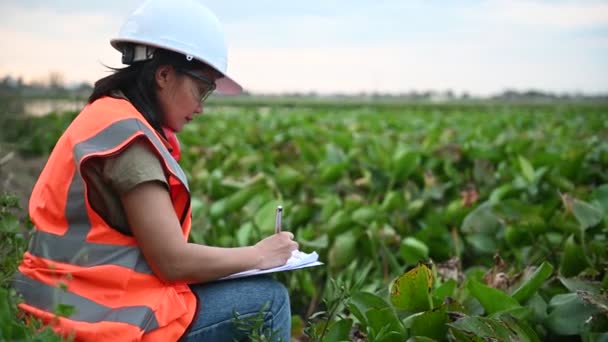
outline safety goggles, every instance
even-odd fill
[[[202,104],[216,88],[215,82],[201,75],[189,70],[183,69],[178,69],[179,72],[184,74],[194,79],[203,83],[205,87],[198,87],[198,96]]]

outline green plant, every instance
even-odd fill
[[[13,194],[3,193],[0,196],[0,240],[2,243],[0,246],[0,259],[2,263],[0,270],[0,340],[7,341],[63,341],[60,337],[55,334],[51,328],[43,326],[38,320],[30,319],[27,325],[22,316],[18,313],[17,306],[19,299],[16,293],[10,288],[12,276],[16,269],[18,263],[21,259],[26,246],[23,236],[23,222],[18,218],[19,208],[18,200]]]
[[[323,300],[325,310],[319,311],[310,316],[308,320],[308,324],[304,331],[307,337],[312,341],[333,341],[350,340],[350,336],[352,323],[352,319],[346,318],[342,313],[350,295],[350,290],[343,284],[339,284],[330,278],[330,286]]]
[[[221,101],[179,133],[183,148],[181,164],[187,170],[193,195],[193,241],[220,246],[240,246],[254,243],[272,231],[273,208],[282,203],[285,211],[284,226],[295,234],[302,250],[316,250],[327,266],[276,275],[290,290],[294,316],[311,322],[308,332],[322,338],[366,336],[369,340],[411,339],[415,340],[474,339],[473,335],[544,339],[575,338],[587,341],[606,337],[606,289],[608,285],[608,146],[607,106],[578,104],[506,105],[498,103],[440,104],[309,103],[302,101],[295,104]],[[58,127],[42,140],[53,141],[70,118],[61,116],[52,119],[19,121],[15,130],[37,132],[47,126]],[[401,292],[416,293],[418,287],[424,289],[415,302],[393,298],[392,284],[399,283]],[[348,291],[340,298],[332,288],[332,279]],[[417,262],[425,262],[432,278],[431,286],[423,281],[428,274]],[[43,154],[53,143],[44,143],[34,149]],[[30,141],[15,135],[15,143]],[[417,268],[417,278],[407,273]],[[502,263],[495,261],[495,255],[500,254]],[[478,330],[485,325],[493,330]],[[6,266],[15,266],[16,258]]]
[[[278,331],[274,331],[264,325],[266,318],[265,313],[269,303],[265,303],[255,315],[242,315],[237,312],[233,312],[233,323],[238,331],[252,341],[257,342],[265,342],[277,340]],[[280,342],[287,342],[279,339]]]

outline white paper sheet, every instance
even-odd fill
[[[290,257],[285,265],[273,268],[261,270],[262,269],[254,269],[241,272],[230,275],[220,279],[221,280],[238,278],[256,275],[292,270],[321,265],[324,263],[318,261],[318,254],[315,252],[309,253],[305,253],[298,250],[294,250],[291,257]]]

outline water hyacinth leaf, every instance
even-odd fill
[[[390,191],[384,198],[382,203],[381,206],[382,211],[386,212],[394,210],[399,208],[403,206],[404,205],[404,201],[403,196],[400,192],[394,191]]]
[[[425,188],[423,196],[434,200],[440,200],[444,198],[444,195],[446,191],[447,190],[452,186],[451,182],[447,182],[449,183],[441,184],[437,183],[433,185],[426,187]]]
[[[490,254],[494,253],[497,249],[495,238],[493,236],[486,234],[481,233],[477,234],[473,234],[465,236],[465,239],[477,252],[485,254]]]
[[[332,142],[335,142],[342,150],[349,151],[351,148],[353,144],[353,140],[351,135],[347,132],[341,131],[336,131],[335,133],[334,131]]]
[[[533,313],[533,320],[539,322],[544,321],[547,317],[547,308],[548,306],[546,301],[536,292],[526,303],[527,307],[531,309]]]
[[[191,200],[192,212],[192,216],[195,217],[199,215],[203,210],[204,209],[204,205],[202,201],[197,197],[192,196]]]
[[[468,283],[467,287],[470,292],[480,303],[488,314],[492,314],[501,311],[520,307],[520,304],[514,299],[502,291],[483,284],[475,280],[471,279]]]
[[[331,341],[351,341],[349,336],[353,321],[350,319],[344,319],[335,322],[330,326],[324,337],[324,340]]]
[[[274,233],[275,223],[275,219],[276,209],[280,202],[276,200],[272,200],[265,203],[256,213],[253,220],[256,226],[259,230],[261,234],[265,236]],[[287,214],[285,207],[283,214]]]
[[[354,315],[362,324],[367,325],[368,323],[365,314],[368,310],[373,309],[384,309],[390,307],[388,303],[382,298],[374,294],[369,292],[358,291],[353,293],[350,298],[348,306],[350,310]]]
[[[495,169],[494,165],[490,161],[483,159],[475,159],[473,167],[473,178],[476,183],[482,183],[491,182],[494,175]]]
[[[410,151],[408,148],[401,146],[403,147],[398,148],[393,157],[393,162],[392,175],[396,180],[400,180],[407,177],[413,173],[419,166],[420,162],[420,156],[418,153]]]
[[[437,340],[424,336],[413,336],[409,338],[408,339],[406,342],[436,342]]]
[[[504,232],[504,238],[508,245],[513,248],[517,248],[528,245],[532,244],[532,238],[531,234],[522,227],[516,226],[510,224],[505,227]]]
[[[317,292],[316,288],[310,272],[299,272],[296,275],[298,287],[302,289],[304,293],[310,297],[314,297]]]
[[[304,160],[305,160],[311,164],[316,165],[321,160],[322,156],[322,151],[313,143],[306,140],[298,140],[296,144],[300,153]]]
[[[527,279],[511,294],[512,298],[523,304],[542,286],[546,279],[550,277],[553,271],[553,266],[547,262],[543,262],[528,279]]]
[[[408,203],[407,210],[407,212],[408,216],[413,217],[417,215],[421,211],[425,204],[425,203],[424,199],[417,199]]]
[[[366,206],[367,207],[361,207],[352,212],[351,216],[353,221],[365,225],[370,223],[375,219],[377,215],[377,211],[374,207],[370,207]]]
[[[320,217],[322,221],[328,221],[332,215],[333,215],[339,210],[343,207],[343,202],[340,197],[333,193],[327,193],[322,195],[319,199],[319,201],[322,205],[321,213],[321,217]]]
[[[267,203],[275,198],[273,192],[268,189],[264,189],[264,190],[257,192],[247,203],[243,210],[253,213],[252,215],[255,216],[255,213]],[[287,208],[292,208],[289,203],[282,203],[283,206]],[[291,209],[290,211],[291,214]]]
[[[493,213],[492,206],[489,202],[487,202],[480,205],[468,214],[463,221],[461,229],[463,233],[479,233],[492,234],[496,232],[501,225],[498,217]]]
[[[327,234],[322,234],[322,235],[313,240],[307,241],[309,240],[305,240],[298,238],[297,240],[301,246],[310,248],[314,250],[320,250],[324,249],[328,247],[329,239]]]
[[[581,298],[575,293],[568,293],[554,296],[549,303],[549,314],[544,323],[552,332],[558,335],[577,335],[585,331],[585,322],[593,315],[599,312],[598,308],[592,305],[585,304]]]
[[[407,264],[416,264],[420,261],[427,261],[429,254],[429,249],[427,245],[423,242],[413,237],[407,237],[401,241],[400,252],[401,256]]]
[[[407,311],[424,311],[432,308],[430,293],[432,287],[433,281],[432,273],[428,267],[423,264],[419,265],[396,279],[391,286],[390,293],[391,302],[397,309]]]
[[[314,213],[314,208],[311,206],[299,204],[295,204],[289,212],[289,215],[284,215],[284,218],[290,228],[290,229],[294,229],[301,225],[302,225],[309,221],[311,217]]]
[[[595,294],[600,293],[600,289],[599,285],[594,284],[589,281],[584,280],[575,278],[567,278],[559,276],[558,278],[561,283],[571,292],[582,291]]]
[[[351,195],[346,195],[344,199],[344,207],[353,211],[366,206],[365,200],[361,195],[355,194],[349,194]]]
[[[226,214],[231,213],[242,207],[254,196],[262,189],[262,184],[258,181],[246,187],[235,192],[229,196],[222,199],[213,203],[210,208],[210,214],[212,218],[218,218]]]
[[[383,239],[378,239],[379,244],[384,257],[385,257],[392,270],[396,273],[400,272],[402,268],[396,257],[387,246],[387,245]]]
[[[513,190],[513,185],[509,183],[508,184],[504,184],[494,189],[491,193],[488,201],[489,203],[494,204],[499,203],[509,192]]]
[[[548,180],[550,184],[558,189],[562,192],[571,192],[575,190],[575,185],[567,178],[553,172],[548,175]]]
[[[387,325],[378,335],[371,338],[375,341],[380,342],[402,342],[404,337],[403,335],[398,332],[389,330],[390,327]]]
[[[594,306],[598,309],[599,313],[600,312],[606,317],[603,318],[608,319],[608,296],[605,294],[591,293],[584,291],[580,291],[576,293],[583,301],[586,304]]]
[[[576,199],[574,199],[572,210],[573,210],[574,215],[579,223],[582,230],[585,230],[598,224],[603,218],[603,213],[602,209],[595,206],[589,203]]]
[[[528,183],[530,183],[534,182],[535,178],[535,172],[533,167],[531,163],[524,157],[520,155],[518,157],[519,164],[522,174]]]
[[[330,143],[325,145],[325,149],[326,153],[325,158],[326,156],[326,161],[331,164],[340,164],[344,163],[347,159],[347,157],[343,150],[339,147],[334,144]]]
[[[416,318],[423,315],[423,314],[428,311],[424,311],[420,312],[408,315],[406,317],[402,319],[402,321],[404,328],[409,329],[410,329],[413,323]]]
[[[570,277],[578,275],[582,271],[587,267],[587,260],[585,259],[584,252],[583,248],[576,242],[573,235],[570,235],[566,241],[564,245],[563,252],[561,259],[560,266],[560,274],[565,277]]]
[[[369,165],[373,165],[383,170],[389,171],[391,159],[389,154],[387,154],[388,147],[379,139],[375,139],[374,141],[370,141],[364,146],[359,149],[354,149],[350,151],[349,157],[355,157],[361,153],[365,156],[364,163]]]
[[[345,163],[333,163],[329,164],[326,164],[321,167],[320,174],[321,180],[328,183],[334,182],[338,180],[342,175],[347,168],[348,165]]]
[[[215,201],[210,205],[209,212],[210,217],[214,219],[219,218],[221,218],[227,210],[227,200],[228,199],[225,198]]]
[[[396,332],[403,333],[404,329],[401,322],[392,308],[388,307],[389,308],[385,308],[377,309],[373,308],[366,311],[364,315],[365,315],[368,323],[368,327],[377,335],[380,331],[385,330],[388,332]]]
[[[326,228],[328,233],[331,237],[342,234],[347,230],[351,228],[352,223],[351,218],[349,214],[346,210],[339,210],[332,215],[327,223]]]
[[[455,222],[460,223],[464,219],[464,215],[466,215],[468,208],[463,205],[463,200],[459,198],[460,199],[455,199],[450,202],[447,206],[445,212],[445,218],[450,222]]]
[[[344,233],[336,237],[335,241],[329,253],[329,265],[333,268],[339,268],[343,267],[347,265],[354,260],[356,253],[356,236],[352,230]]]
[[[508,328],[501,322],[495,319],[474,316],[472,317],[466,317],[459,319],[453,323],[449,323],[450,330],[455,337],[457,341],[473,341],[478,342],[485,341],[484,337],[490,337],[502,341],[509,341],[513,337]]]
[[[448,324],[452,332],[456,337],[458,341],[485,341],[489,340],[508,341],[526,341],[535,342],[540,340],[534,331],[523,322],[519,322],[508,315],[504,315],[499,318],[475,317],[465,317]]]
[[[604,212],[608,212],[608,184],[604,184],[596,188],[593,192],[593,196],[595,200],[599,203],[602,208]]]
[[[416,336],[423,336],[439,340],[445,339],[448,329],[447,323],[448,319],[445,306],[443,306],[434,310],[427,311],[415,317],[411,324],[410,330],[410,334]]]
[[[445,160],[443,164],[443,171],[446,176],[450,179],[455,181],[459,183],[463,181],[463,176],[458,169],[454,166],[453,162],[451,162],[447,160]]]
[[[439,303],[443,302],[445,298],[450,297],[452,297],[456,288],[458,284],[457,284],[456,280],[452,279],[449,279],[443,283],[436,288],[433,292],[434,297],[436,298]]]
[[[276,175],[276,181],[282,188],[284,187],[290,189],[297,185],[305,179],[304,175],[300,172],[289,166],[283,165],[279,169]]]
[[[525,321],[532,317],[534,312],[532,308],[525,306],[527,307],[518,307],[510,309],[504,310],[498,312],[488,316],[488,317],[493,318],[499,318],[504,315],[507,315],[521,321]]]
[[[246,246],[250,244],[250,241],[253,233],[254,227],[254,225],[250,222],[246,222],[245,224],[241,225],[237,231],[236,235],[236,239],[239,246]]]
[[[556,212],[553,216],[549,222],[548,225],[555,228],[555,230],[560,231],[565,234],[569,235],[570,234],[575,234],[579,235],[581,231],[580,225],[574,216],[565,212]]]
[[[498,217],[505,221],[515,224],[524,229],[533,233],[540,233],[544,232],[546,225],[545,220],[543,217],[543,207],[539,205],[532,205],[522,200],[508,199],[494,206],[493,211],[496,215]]]

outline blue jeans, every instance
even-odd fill
[[[282,284],[267,276],[249,277],[203,284],[191,285],[191,288],[198,298],[198,311],[189,329],[181,340],[186,342],[201,341],[237,341],[246,340],[251,331],[246,331],[235,326],[234,317],[236,312],[241,323],[258,317],[263,320],[263,330],[268,338],[270,332],[274,332],[274,341],[290,342],[291,314],[288,292]]]

